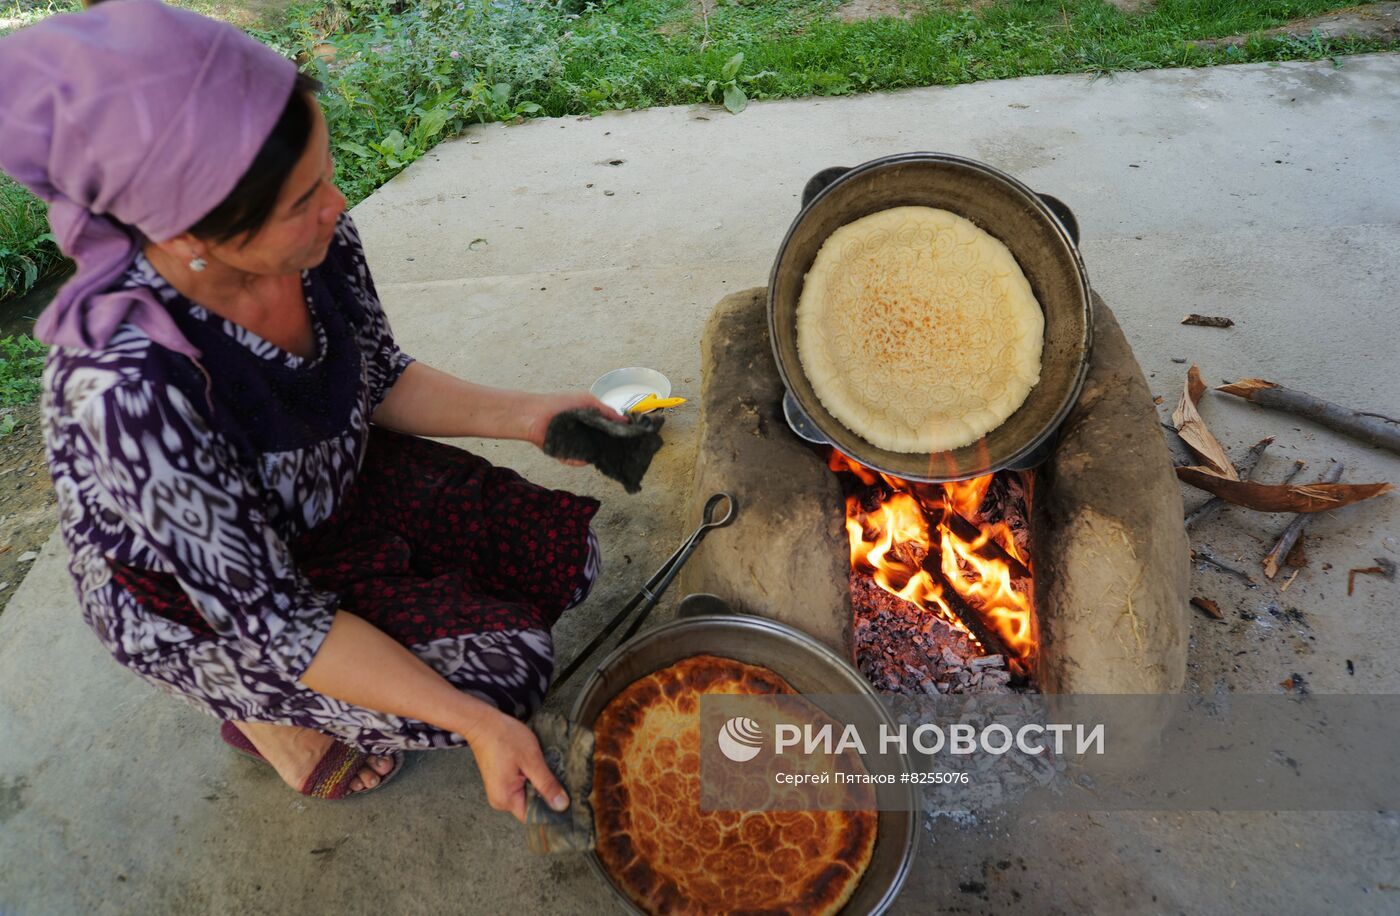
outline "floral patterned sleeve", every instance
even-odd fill
[[[84,401],[74,435],[88,440],[78,446],[90,456],[93,482],[108,505],[178,580],[195,607],[233,654],[251,668],[270,669],[296,681],[309,665],[330,626],[336,610],[337,596],[316,589],[295,570],[288,548],[268,520],[250,472],[228,440],[213,431],[179,388],[164,382],[128,379]]]
[[[370,411],[376,409],[413,359],[399,348],[394,338],[374,285],[357,229],[347,212],[343,215],[337,231],[340,253],[345,262],[345,269],[353,281],[364,309],[364,316],[358,327],[357,339],[366,359],[370,390]]]

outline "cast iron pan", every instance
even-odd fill
[[[1007,468],[1022,469],[1034,466],[1048,455],[1055,433],[1077,398],[1087,369],[1091,342],[1091,291],[1078,248],[1078,223],[1070,210],[1056,198],[1035,193],[1010,175],[977,161],[941,153],[908,153],[878,159],[853,168],[827,168],[810,179],[804,192],[803,207],[781,244],[768,287],[768,319],[775,360],[788,392],[784,407],[794,431],[811,441],[828,443],[860,464],[905,480],[932,482],[963,480]],[[802,369],[797,349],[796,314],[802,283],[823,242],[835,229],[873,212],[904,205],[932,206],[962,215],[1005,244],[1025,274],[1046,317],[1040,381],[1014,415],[978,441],[953,451],[929,454],[898,453],[876,447],[841,424],[823,407]]]

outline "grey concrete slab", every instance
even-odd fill
[[[1261,374],[1364,409],[1398,409],[1400,198],[1392,151],[1400,146],[1400,56],[1374,55],[1326,63],[1161,71],[1108,78],[1048,77],[852,98],[754,104],[742,116],[687,107],[479,128],[435,151],[356,209],[380,289],[403,345],[429,362],[486,383],[542,388],[585,384],[609,367],[642,362],[666,370],[682,395],[697,383],[699,328],[724,293],[762,283],[807,175],[822,167],[910,149],[939,149],[984,159],[1069,202],[1083,223],[1085,260],[1168,410],[1191,358],[1210,380]],[[386,791],[342,804],[313,805],[288,792],[270,772],[225,751],[208,719],[142,685],[107,658],[79,620],[58,540],[52,540],[0,621],[0,912],[607,912],[610,900],[580,863],[529,859],[511,820],[486,808],[469,752],[423,755]],[[1394,912],[1400,899],[1400,817],[1382,813],[1033,815],[932,831],[899,908],[902,912]],[[1400,549],[1395,496],[1317,518],[1307,545],[1313,561],[1285,593],[1276,582],[1252,591],[1212,571],[1197,571],[1195,589],[1221,602],[1227,621],[1195,620],[1190,665],[1194,689],[1269,692],[1295,671],[1320,690],[1400,692],[1397,584],[1365,578],[1348,598],[1344,571]],[[595,597],[558,630],[567,657],[682,538],[696,423],[681,410],[640,496],[507,443],[467,443],[543,482],[604,497],[600,524],[609,570]],[[1228,448],[1241,449],[1267,433],[1279,438],[1261,474],[1273,480],[1297,455],[1320,471],[1329,455],[1347,461],[1350,479],[1400,479],[1400,460],[1296,420],[1211,395],[1202,410]],[[1194,538],[1247,567],[1264,552],[1284,520],[1230,508]],[[1228,314],[1238,325],[1228,332],[1178,326],[1187,311]],[[1306,625],[1269,613],[1299,607]]]

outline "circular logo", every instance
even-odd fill
[[[735,717],[727,721],[718,734],[718,743],[721,750],[728,759],[735,762],[745,762],[754,758],[761,749],[763,735],[760,726],[753,719],[745,717]]]

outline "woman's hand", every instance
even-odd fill
[[[536,736],[530,728],[512,717],[493,709],[491,714],[484,715],[475,723],[472,734],[465,735],[476,759],[491,808],[509,812],[523,823],[525,818],[525,786],[527,782],[533,785],[545,801],[556,811],[566,810],[570,802],[563,787],[547,766]]]
[[[626,421],[622,415],[586,392],[580,391],[544,394],[491,387],[468,382],[416,361],[408,366],[372,415],[375,424],[413,435],[447,438],[470,437],[524,440],[542,448],[549,422],[561,411],[577,408],[596,408],[612,420]]]
[[[561,412],[578,408],[593,408],[599,410],[605,417],[618,422],[628,422],[628,418],[616,410],[608,406],[588,392],[577,391],[537,395],[528,420],[527,433],[527,440],[543,450],[547,428],[551,420]],[[572,466],[583,466],[585,462],[564,459],[565,464]]]

